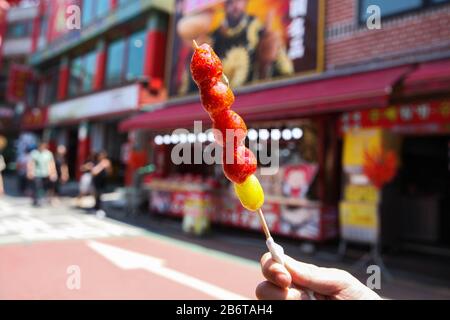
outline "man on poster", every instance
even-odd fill
[[[252,81],[293,74],[294,70],[293,63],[289,58],[282,42],[281,35],[272,30],[274,11],[269,11],[264,25],[257,17],[247,14],[247,9],[249,0],[226,0],[224,5],[225,17],[220,26],[211,32],[206,29],[211,21],[212,9],[195,15],[185,15],[178,21],[177,30],[180,37],[187,43],[191,43],[192,39],[196,39],[201,43],[205,42],[211,44],[223,62],[224,72],[227,76],[231,86],[238,87]],[[196,88],[189,76],[183,76],[183,80],[179,91],[180,95],[190,92]]]

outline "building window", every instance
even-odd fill
[[[7,32],[6,37],[9,38],[25,38],[31,36],[32,28],[32,23],[31,19],[26,21],[22,21],[9,24],[7,28]]]
[[[110,4],[110,0],[83,0],[82,5],[82,25],[87,26],[97,19],[102,18],[108,14],[111,9]]]
[[[53,67],[44,74],[43,81],[40,89],[40,93],[39,106],[47,106],[56,101],[57,99],[58,84],[59,76],[59,66]]]
[[[134,0],[118,0],[117,2],[117,6],[120,7],[122,7],[131,3],[132,2],[136,1]]]
[[[89,25],[94,19],[95,18],[94,5],[95,1],[89,0],[83,0],[82,5],[82,12],[81,10],[82,18],[82,25],[85,26]]]
[[[144,29],[134,33],[127,37],[117,40],[109,45],[107,55],[106,80],[107,86],[113,86],[122,83],[140,78],[143,74],[145,55],[145,37],[146,33]]]
[[[71,97],[79,95],[85,93],[89,92],[93,89],[94,77],[96,69],[96,51],[92,51],[82,56],[76,58],[72,60],[71,64],[70,73],[69,90],[69,94]]]
[[[126,80],[130,81],[138,78],[143,75],[144,61],[144,56],[145,50],[144,46],[146,33],[143,29],[142,31],[135,33],[129,37],[128,45],[129,43],[128,50],[128,59],[126,76]]]
[[[122,73],[124,65],[125,49],[125,39],[120,39],[110,44],[108,48],[107,57],[106,78],[106,82],[108,86],[119,84],[122,80]]]
[[[95,73],[96,69],[96,59],[97,55],[96,51],[93,51],[84,56],[84,71],[85,71],[82,89],[83,93],[91,91],[93,89]]]
[[[38,49],[40,50],[44,48],[47,44],[47,40],[48,24],[48,17],[45,13],[40,19],[40,27],[38,43]]]
[[[96,17],[99,18],[104,17],[110,10],[110,0],[96,0]]]
[[[381,17],[384,18],[390,17],[414,11],[424,9],[430,7],[434,5],[445,3],[450,3],[450,0],[398,0],[394,1],[390,0],[359,0],[359,17],[360,23],[365,23],[370,14],[367,12],[367,8],[372,5],[380,6],[381,12]]]

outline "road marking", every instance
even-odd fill
[[[95,241],[88,241],[87,245],[92,249],[118,267],[125,270],[138,269],[142,269],[181,284],[192,288],[218,299],[225,300],[248,300],[249,298],[239,295],[194,277],[190,276],[164,266],[164,261],[160,259],[127,250]]]
[[[143,230],[109,219],[99,219],[66,206],[52,207],[33,208],[29,206],[29,201],[6,198],[0,200],[0,245],[5,244],[40,241],[101,238],[109,237],[130,236],[138,236],[143,234]]]

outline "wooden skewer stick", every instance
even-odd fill
[[[261,222],[262,227],[265,234],[266,238],[267,239],[271,238],[271,235],[265,219],[264,215],[261,208],[258,211],[258,215]]]
[[[199,47],[196,41],[197,40],[193,40],[193,44],[195,49],[198,49]]]

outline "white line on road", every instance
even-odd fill
[[[196,278],[163,266],[164,261],[160,259],[120,248],[95,241],[88,241],[87,243],[89,247],[107,259],[118,267],[126,270],[137,269],[142,269],[152,273],[197,290],[215,298],[223,300],[249,300],[246,297],[239,295],[217,286]]]

